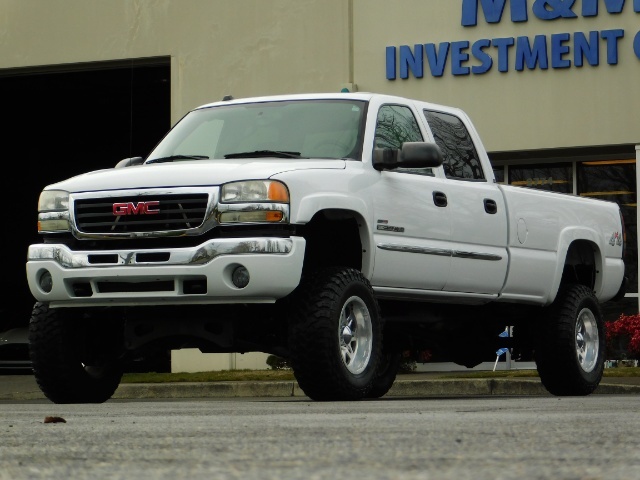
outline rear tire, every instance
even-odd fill
[[[591,394],[598,386],[602,377],[604,368],[605,337],[603,320],[600,305],[593,292],[586,286],[573,284],[563,288],[554,302],[549,308],[548,317],[543,320],[542,329],[536,337],[536,341],[534,355],[539,375],[544,386],[551,394],[558,396],[583,396]]]
[[[123,372],[121,363],[117,358],[117,353],[122,344],[122,323],[111,319],[93,319],[77,309],[52,309],[45,303],[37,302],[33,308],[29,328],[29,349],[35,378],[41,390],[48,399],[57,404],[80,403],[103,403],[111,397],[119,385]]]
[[[382,321],[378,305],[369,282],[358,270],[338,267],[324,270],[304,279],[295,295],[289,322],[289,341],[292,368],[298,384],[307,396],[314,400],[324,401],[335,400],[359,400],[366,397],[373,385],[381,355],[382,345]]]

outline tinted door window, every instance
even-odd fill
[[[384,105],[379,109],[377,120],[375,138],[375,148],[401,149],[404,142],[420,142],[424,141],[423,137],[417,122],[411,110],[407,107],[396,105]],[[400,172],[432,176],[434,175],[431,168],[399,168],[394,170]]]
[[[475,180],[484,180],[485,178],[477,152],[467,129],[461,120],[456,116],[440,112],[424,110],[424,114],[434,136],[435,141],[442,151],[444,160],[443,167],[447,178]]]

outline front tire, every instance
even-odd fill
[[[543,320],[542,331],[537,335],[534,353],[537,369],[544,387],[552,394],[558,396],[583,396],[591,394],[598,386],[602,377],[604,368],[605,337],[603,317],[599,303],[591,289],[582,285],[569,285],[561,290],[553,304],[549,308],[549,316]]]
[[[378,305],[369,281],[357,270],[348,268],[330,268],[304,279],[296,293],[289,321],[289,343],[291,355],[291,364],[298,384],[309,398],[320,401],[337,400],[359,400],[366,397],[373,385],[381,355],[382,345],[382,321]]]
[[[122,331],[120,322],[108,319],[96,319],[82,313],[79,309],[52,309],[45,303],[37,302],[33,309],[29,326],[29,349],[35,378],[41,390],[48,399],[57,404],[82,403],[103,403],[111,397],[119,385],[123,372],[121,363],[117,358],[117,353],[122,344],[121,339]]]
[[[383,352],[383,354],[378,368],[378,372],[370,390],[366,397],[369,398],[379,398],[385,395],[392,387],[395,381],[402,362],[402,352]]]

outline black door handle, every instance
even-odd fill
[[[491,199],[484,199],[484,205],[485,211],[489,214],[496,214],[497,212],[497,205],[495,201]]]
[[[448,203],[446,195],[443,192],[435,191],[433,193],[433,200],[435,205],[439,207],[446,207]]]

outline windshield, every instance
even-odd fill
[[[344,158],[360,160],[364,118],[366,104],[362,101],[333,99],[329,100],[299,100],[216,106],[194,110],[183,117],[150,154],[146,162],[183,161],[201,159],[247,158],[320,158],[335,159]]]

